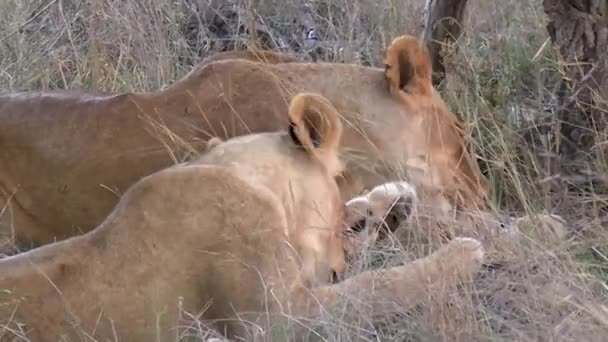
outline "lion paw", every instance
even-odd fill
[[[544,243],[555,243],[560,242],[566,239],[568,232],[567,223],[561,216],[553,214],[540,214],[533,216],[527,215],[516,219],[514,223],[514,228],[521,234],[536,241]]]
[[[398,228],[400,224],[408,220],[414,210],[417,199],[416,191],[413,186],[406,182],[388,182],[374,188],[366,194],[354,198],[346,203],[346,222],[354,231],[359,232],[369,227],[370,225],[383,223],[389,231],[393,232]]]
[[[480,241],[473,238],[463,237],[458,237],[450,241],[447,247],[449,247],[453,251],[459,250],[456,252],[465,254],[469,256],[473,261],[481,263],[483,262],[485,255],[485,251]]]

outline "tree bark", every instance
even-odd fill
[[[552,173],[557,174],[570,185],[580,190],[586,188],[598,190],[606,186],[605,168],[606,148],[608,100],[608,2],[604,0],[543,0],[544,11],[548,19],[547,30],[553,45],[558,52],[559,64],[563,77],[557,88],[556,96],[552,105],[555,134],[551,142],[551,150],[557,153],[557,160],[554,165]]]
[[[431,55],[433,68],[433,82],[435,86],[440,85],[445,76],[445,58],[455,52],[455,43],[462,33],[461,24],[467,0],[426,0],[423,12],[423,20],[421,38],[425,43]]]

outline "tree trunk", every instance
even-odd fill
[[[552,149],[559,154],[561,166],[557,172],[578,178],[582,175],[598,175],[598,170],[591,165],[597,161],[603,162],[606,138],[608,103],[608,2],[604,0],[543,0],[543,7],[548,20],[547,30],[554,46],[558,51],[563,79],[557,90],[556,102],[553,109],[556,122],[556,133]],[[607,170],[599,170],[600,174]]]
[[[428,48],[432,58],[433,66],[433,82],[436,87],[442,82],[445,76],[445,58],[455,52],[455,46],[454,44],[461,34],[461,24],[467,0],[426,0],[423,12],[423,20],[421,38],[425,43]]]

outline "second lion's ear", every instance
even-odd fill
[[[299,93],[291,101],[288,114],[290,124],[289,131],[292,138],[295,143],[301,146],[310,153],[316,156],[327,166],[331,173],[335,175],[342,171],[342,167],[338,159],[338,150],[342,133],[342,124],[337,111],[331,103],[321,95],[309,93]]]
[[[404,35],[393,40],[390,45],[386,50],[384,63],[385,65],[385,76],[389,84],[389,88],[393,94],[403,90],[416,92],[422,94],[427,94],[431,92],[432,88],[432,64],[429,52],[421,41],[412,36]]]

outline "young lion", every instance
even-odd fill
[[[212,62],[197,68],[164,90],[143,94],[127,93],[112,95],[26,92],[0,95],[0,207],[6,207],[0,219],[0,225],[5,232],[12,232],[17,243],[43,244],[93,229],[113,208],[123,192],[142,177],[181,161],[189,155],[196,155],[199,146],[213,135],[227,138],[251,133],[275,131],[287,125],[284,114],[292,97],[299,92],[317,92],[335,104],[342,117],[344,129],[339,152],[346,166],[339,185],[344,198],[355,196],[362,190],[408,175],[414,183],[431,183],[445,193],[455,206],[471,207],[482,206],[489,185],[465,145],[464,133],[460,122],[432,87],[430,58],[422,43],[412,36],[403,36],[394,40],[387,50],[384,68],[332,63],[261,63],[243,59],[229,59]]]
[[[96,228],[89,233],[44,246],[0,261],[0,317],[5,337],[12,334],[33,340],[82,339],[138,341],[167,340],[176,338],[180,309],[200,314],[203,320],[211,322],[228,337],[249,337],[244,321],[263,327],[290,317],[314,318],[347,296],[354,295],[368,305],[370,313],[383,314],[398,305],[406,307],[420,303],[429,288],[442,291],[479,270],[483,257],[481,245],[474,239],[456,239],[429,256],[406,265],[357,275],[334,285],[330,280],[331,272],[342,272],[345,267],[342,235],[343,205],[335,178],[341,169],[338,149],[342,128],[336,111],[328,101],[317,95],[300,93],[291,101],[288,113],[289,131],[255,134],[212,143],[209,150],[194,162],[178,165],[152,174],[135,183],[124,195],[109,216]],[[297,330],[299,341],[305,332]]]

